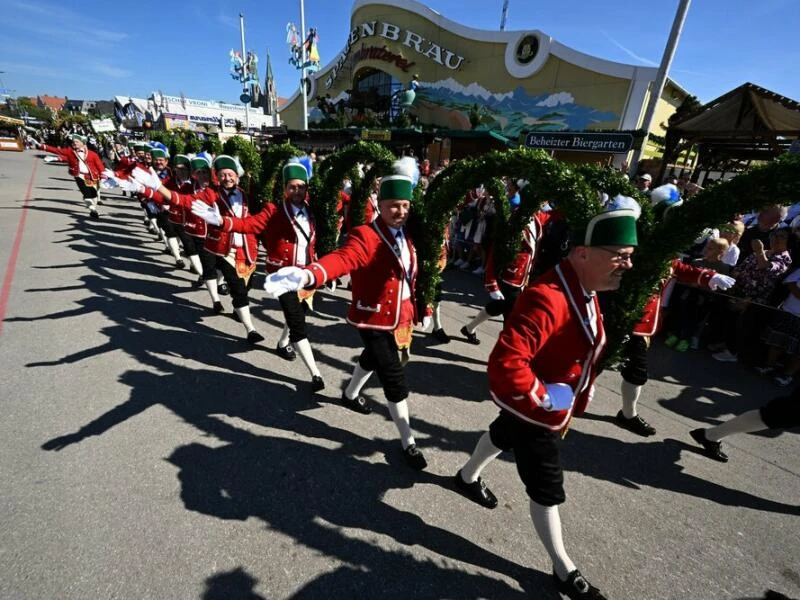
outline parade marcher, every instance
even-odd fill
[[[169,217],[169,206],[157,206],[151,207],[148,202],[148,208],[154,210],[156,215],[155,221],[161,238],[167,251],[173,256],[177,269],[183,269],[185,264],[181,257],[178,241],[178,233]],[[163,144],[156,142],[151,145],[150,153],[153,163],[153,169],[164,186],[174,191],[178,191],[175,184],[173,171],[169,166],[169,152]]]
[[[104,177],[105,166],[98,154],[86,147],[87,138],[79,134],[70,134],[71,146],[61,148],[52,146],[34,141],[35,145],[41,150],[60,156],[68,165],[68,173],[73,176],[85,202],[90,210],[90,218],[99,220],[99,214],[97,209],[99,197],[98,187],[100,179]]]
[[[511,263],[497,277],[494,256],[494,250],[490,251],[484,275],[484,285],[491,299],[478,314],[466,325],[461,328],[461,334],[465,336],[468,342],[475,345],[480,344],[480,340],[475,332],[479,325],[492,317],[503,315],[506,318],[511,312],[517,298],[528,283],[531,271],[535,262],[537,245],[541,239],[544,226],[551,214],[539,211],[531,219],[523,231],[523,236],[520,249]]]
[[[404,227],[409,214],[413,189],[419,174],[414,159],[405,157],[394,164],[394,174],[380,180],[378,205],[379,216],[374,222],[356,227],[350,231],[347,239],[340,248],[302,269],[295,267],[285,267],[269,277],[265,287],[272,296],[279,296],[288,291],[309,287],[318,287],[349,272],[352,280],[352,298],[346,321],[357,328],[365,346],[342,397],[342,404],[362,414],[369,414],[372,410],[360,392],[373,372],[377,373],[387,400],[389,412],[400,436],[405,460],[412,469],[421,470],[428,466],[424,456],[416,446],[411,427],[407,398],[409,394],[403,365],[408,359],[414,323],[418,321],[415,302],[415,285],[418,267],[413,241],[407,237]]]
[[[256,237],[250,234],[230,233],[218,228],[208,228],[205,239],[205,251],[201,256],[203,275],[208,290],[213,302],[213,311],[218,314],[224,311],[218,292],[217,271],[221,272],[229,288],[235,313],[247,331],[247,341],[254,344],[264,340],[263,336],[255,330],[249,310],[248,283],[256,267],[257,243]],[[177,203],[190,211],[194,200],[200,200],[209,205],[217,204],[222,216],[247,217],[249,212],[247,197],[239,186],[239,178],[244,172],[237,159],[226,155],[219,155],[214,159],[213,166],[220,185],[201,184],[201,189],[191,194],[183,194],[169,190],[159,182],[147,177],[136,176],[142,171],[134,171],[134,178],[151,191],[145,190],[148,198],[156,198],[156,193],[167,203]],[[198,177],[211,177],[210,171]]]
[[[657,430],[638,414],[637,405],[643,386],[648,382],[648,350],[651,338],[659,332],[663,323],[663,307],[668,300],[674,286],[674,282],[717,290],[727,290],[736,282],[732,278],[712,270],[683,263],[680,259],[674,259],[670,265],[670,275],[662,281],[658,290],[648,300],[642,317],[635,325],[632,333],[623,347],[623,360],[620,372],[622,379],[620,395],[623,408],[615,415],[615,422],[620,426],[632,432],[645,437],[654,435]],[[669,186],[662,186],[651,193],[651,198],[657,218],[663,219],[683,203],[677,195],[677,189],[661,190]],[[610,202],[612,206],[629,206],[625,202],[636,202],[630,199],[619,196]]]
[[[311,174],[311,163],[307,160],[296,159],[287,163],[282,170],[284,197],[281,202],[269,203],[258,213],[244,218],[222,217],[216,205],[210,206],[200,200],[193,202],[193,213],[202,218],[212,226],[221,227],[222,231],[258,235],[266,251],[266,273],[271,274],[286,266],[304,267],[315,260],[316,227],[307,199],[308,182]],[[285,292],[277,298],[284,314],[285,325],[276,349],[279,356],[286,360],[294,360],[298,353],[312,376],[312,390],[316,392],[324,389],[324,384],[307,337],[305,315],[308,310],[313,292],[302,290]]]
[[[169,232],[175,234],[171,237],[167,237],[173,256],[178,253],[176,264],[179,268],[183,268],[184,264],[180,257],[177,240],[179,238],[184,249],[184,253],[190,262],[191,267],[194,272],[202,276],[202,266],[194,238],[185,232],[184,227],[186,220],[186,212],[184,208],[177,204],[169,204],[167,208],[167,217],[170,227]],[[191,160],[188,155],[178,154],[173,159],[173,176],[168,185],[170,189],[179,193],[190,194],[195,190],[190,174]]]
[[[788,429],[800,426],[800,387],[796,387],[790,395],[777,397],[773,399],[759,409],[749,411],[711,428],[691,430],[690,436],[703,447],[706,455],[715,460],[722,462],[728,462],[728,456],[721,448],[721,440],[733,434],[740,433],[751,433],[767,429],[774,430]]]
[[[487,508],[495,508],[498,501],[479,476],[484,468],[503,451],[513,450],[518,472],[530,499],[530,512],[535,530],[553,562],[553,576],[557,589],[571,598],[601,600],[605,597],[586,580],[568,556],[564,547],[558,505],[565,501],[562,470],[559,457],[559,440],[566,432],[572,417],[583,413],[591,399],[605,338],[597,291],[618,289],[624,272],[632,267],[632,255],[637,245],[635,210],[617,210],[599,214],[590,220],[586,228],[575,232],[573,248],[561,263],[535,280],[519,297],[489,358],[488,371],[491,398],[501,409],[500,414],[480,440],[471,456],[454,477],[456,488],[468,498]]]

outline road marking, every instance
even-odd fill
[[[25,225],[29,201],[30,201],[33,182],[39,161],[37,159],[34,163],[22,208],[20,217],[12,249],[5,270],[5,275],[3,281],[2,289],[0,289],[0,336],[2,334],[6,311],[20,249]]]

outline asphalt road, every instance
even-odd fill
[[[90,221],[65,166],[50,166],[29,153],[0,153],[0,264],[6,266],[0,300],[0,441],[0,599],[68,599],[497,598],[554,598],[547,555],[532,530],[526,496],[509,456],[494,462],[483,475],[501,501],[496,511],[482,509],[452,491],[451,479],[497,412],[487,397],[485,362],[501,323],[489,322],[478,331],[485,343],[473,347],[457,337],[447,346],[416,336],[409,368],[413,425],[430,467],[419,475],[404,466],[395,432],[376,381],[366,390],[376,401],[376,412],[365,417],[341,408],[336,400],[360,350],[358,334],[343,321],[349,293],[319,294],[309,331],[328,389],[313,398],[302,362],[285,363],[272,352],[283,322],[277,303],[257,288],[252,294],[254,320],[267,340],[254,350],[242,340],[243,327],[227,315],[211,316],[206,291],[192,289],[189,271],[175,271],[160,244],[142,227],[140,210],[130,199],[112,194],[105,199],[100,222]],[[568,499],[562,510],[567,548],[578,567],[612,599],[737,599],[762,597],[767,587],[800,598],[800,438],[796,432],[738,436],[725,443],[731,461],[723,466],[698,453],[687,431],[715,423],[760,405],[780,390],[767,381],[732,364],[718,364],[702,351],[678,355],[656,342],[652,351],[652,380],[644,391],[640,411],[660,432],[645,440],[616,427],[611,419],[619,407],[619,374],[606,371],[589,415],[575,421],[562,446]],[[446,274],[445,328],[453,335],[485,300],[478,278],[468,273]]]

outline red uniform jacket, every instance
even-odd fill
[[[186,218],[186,210],[179,203],[169,203],[167,209],[169,222],[178,225],[184,225]],[[194,190],[194,183],[190,180],[186,181],[179,185],[173,176],[167,180],[162,182],[164,186],[171,191],[186,194],[192,194]]]
[[[46,152],[57,154],[68,163],[68,173],[73,176],[80,176],[80,159],[72,147],[67,147],[61,148],[48,145],[41,145],[40,148]],[[99,156],[87,147],[84,161],[88,169],[88,174],[85,178],[98,181],[105,168],[105,166]]]
[[[410,272],[406,273],[391,232],[381,218],[371,224],[359,226],[352,230],[343,246],[306,267],[314,277],[314,287],[318,287],[347,273],[351,273],[352,297],[347,321],[358,328],[392,331],[400,324],[402,284],[405,277],[409,283],[414,322],[417,322],[414,298],[417,272],[417,259],[412,240],[406,238],[411,259]]]
[[[670,277],[662,281],[659,292],[653,295],[648,299],[643,316],[634,327],[633,335],[651,336],[656,334],[661,328],[663,321],[662,304],[671,291],[673,280],[684,284],[707,287],[710,279],[717,273],[713,270],[697,267],[684,263],[678,259],[674,259],[671,264]]]
[[[183,183],[182,187],[176,194],[173,190],[171,201],[167,202],[165,197],[157,191],[145,189],[142,195],[146,200],[150,200],[161,206],[167,204],[170,211],[182,210],[183,215],[184,232],[193,237],[205,239],[207,232],[207,225],[205,221],[191,212],[192,201],[196,198],[210,205],[215,203],[218,196],[217,188],[211,185],[202,189],[197,188],[194,182]]]
[[[520,250],[510,264],[505,268],[500,277],[501,282],[515,288],[521,288],[527,285],[528,279],[535,260],[535,249],[542,236],[543,226],[542,218],[546,220],[546,213],[536,213],[532,218],[529,226],[525,227]],[[484,285],[487,292],[499,291],[494,259],[493,248],[489,253],[484,274]]]
[[[297,265],[298,233],[294,226],[295,222],[294,212],[289,201],[285,200],[279,204],[275,203],[269,203],[258,213],[245,218],[225,217],[221,226],[223,230],[243,233],[260,235],[260,240],[266,251],[266,273],[273,273],[283,267]],[[306,248],[307,254],[304,265],[309,264],[316,259],[315,246],[316,237],[313,216],[306,202],[304,208],[308,216],[310,227],[310,233]]]
[[[605,344],[605,337],[599,303],[596,296],[590,296],[588,301],[576,274],[568,260],[563,260],[559,265],[540,276],[520,295],[488,360],[488,372],[491,396],[497,405],[523,420],[555,431],[564,428],[572,414],[583,414],[590,399],[590,389],[598,373],[597,364]],[[541,406],[546,392],[545,384],[566,383],[572,388],[575,398],[570,410],[548,411]],[[587,304],[592,302],[596,316],[597,334],[593,333],[589,324]]]
[[[184,209],[190,211],[193,200],[199,200],[209,205],[217,205],[223,217],[235,217],[226,195],[222,189],[213,188],[210,186],[193,194],[172,193],[172,203],[180,204]],[[219,227],[208,226],[206,231],[204,248],[208,251],[219,256],[227,256],[230,252],[234,234]],[[253,264],[257,257],[257,240],[253,234],[243,234],[244,243],[237,254],[237,258],[243,259],[249,264]],[[241,188],[237,187],[242,196],[242,217],[246,218],[248,214],[248,202],[247,197]],[[187,233],[200,237],[189,231],[189,223],[188,218],[185,227]]]

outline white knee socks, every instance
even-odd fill
[[[289,337],[290,333],[288,324],[284,326],[280,339],[279,337],[278,346],[281,348],[285,348],[289,343]]]
[[[294,348],[310,372],[312,376],[321,376],[320,372],[317,367],[310,344],[307,338],[293,343]]]
[[[568,574],[577,568],[567,554],[563,543],[562,530],[558,506],[543,506],[530,499],[530,512],[534,527],[541,541],[551,558],[555,572],[562,581],[566,579]]]
[[[490,433],[487,431],[482,436],[478,442],[472,454],[465,465],[461,469],[461,477],[467,483],[472,483],[476,481],[484,468],[503,451],[492,444]]]
[[[181,259],[179,246],[177,238],[173,237],[171,238],[166,238],[166,242],[171,253],[175,260],[177,261]]]
[[[415,443],[410,424],[410,418],[407,400],[396,403],[392,402],[388,402],[388,409],[393,421],[396,426],[401,438],[401,443],[404,450],[409,446]]]
[[[217,280],[213,279],[205,280],[205,284],[213,302],[219,302],[220,298],[218,292],[218,284]]]
[[[637,413],[636,405],[643,386],[637,386],[624,380],[623,379],[621,386],[622,410],[624,417],[629,419],[635,417]]]
[[[763,421],[761,417],[760,411],[756,409],[747,412],[717,426],[705,430],[706,439],[713,442],[718,442],[723,438],[736,433],[748,433],[767,429],[767,425]]]
[[[242,307],[235,308],[235,311],[245,328],[247,333],[255,330],[251,317],[250,313],[249,306],[244,306]]]
[[[484,307],[466,326],[466,328],[470,333],[474,333],[475,329],[482,323],[491,318],[491,317]]]
[[[443,328],[442,327],[440,309],[440,302],[436,302],[433,306],[433,312],[432,316],[433,322],[433,330],[435,331]]]
[[[199,255],[190,255],[188,258],[196,274],[201,275],[203,274],[202,264],[200,260]]]
[[[352,400],[356,399],[369,378],[372,375],[372,371],[365,371],[357,362],[351,378],[351,379],[345,391],[345,394],[348,399]]]

